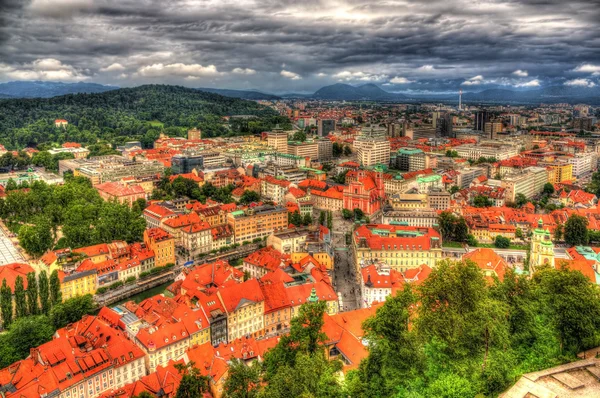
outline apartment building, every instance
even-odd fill
[[[155,253],[155,266],[158,267],[164,266],[170,263],[174,264],[176,263],[175,250],[175,238],[161,228],[152,228],[144,230],[144,241],[147,247]]]
[[[274,231],[278,231],[287,228],[288,222],[288,213],[287,208],[280,206],[264,205],[244,210],[240,210],[232,212],[227,215],[227,223],[231,226],[237,243],[241,243],[245,241],[252,241],[253,239],[266,237]]]
[[[264,305],[265,299],[261,290],[257,279],[251,279],[237,285],[231,285],[218,290],[216,294],[219,298],[227,314],[227,321],[228,341],[232,341],[238,338],[246,336],[259,337],[264,335]]]
[[[276,152],[283,153],[288,153],[288,133],[282,130],[278,129],[274,129],[273,131],[267,133],[267,142],[268,146],[275,150]]]
[[[497,160],[503,160],[518,155],[519,151],[519,147],[516,145],[510,145],[499,142],[490,142],[486,141],[478,144],[468,144],[460,145],[454,148],[460,157],[473,160],[477,160],[482,157],[489,158],[494,158]]]
[[[316,141],[306,141],[302,142],[296,141],[290,141],[287,143],[288,147],[288,152],[289,154],[306,158],[310,158],[311,160],[315,161],[319,159],[319,143]]]
[[[285,195],[286,195],[291,184],[290,182],[283,179],[279,179],[272,176],[265,176],[261,183],[261,195],[266,198],[273,201],[278,204],[283,204]]]
[[[206,222],[199,222],[183,228],[181,231],[182,248],[187,252],[189,256],[193,258],[201,254],[210,252],[213,248],[212,241],[213,236],[212,232],[212,228],[210,224]]]
[[[530,198],[542,192],[544,186],[548,181],[548,169],[541,167],[532,166],[526,168],[521,172],[510,174],[504,177],[501,182],[501,186],[506,189],[505,200],[514,202],[516,195],[520,193]]]

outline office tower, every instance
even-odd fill
[[[497,137],[497,133],[502,132],[503,130],[503,125],[501,121],[496,119],[493,120],[485,123],[484,129],[485,135],[491,139],[496,139]]]
[[[278,152],[281,153],[288,153],[288,134],[281,129],[275,128],[272,132],[268,132],[267,139],[267,144]]]
[[[370,132],[363,132],[354,140],[354,147],[357,152],[358,162],[364,166],[372,166],[379,164],[388,165],[390,160],[390,143],[387,139],[384,132],[383,135],[379,132],[371,130]]]
[[[336,125],[336,124],[335,120],[329,119],[319,119],[318,122],[318,135],[321,137],[327,136],[329,133],[335,131]]]
[[[485,124],[490,121],[490,116],[488,112],[489,111],[484,110],[476,112],[474,122],[474,130],[480,131],[484,131],[485,129]]]

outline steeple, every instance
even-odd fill
[[[319,299],[318,298],[315,287],[313,287],[311,291],[311,293],[307,300],[308,302],[313,303],[317,303]]]

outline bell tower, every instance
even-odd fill
[[[538,227],[533,231],[530,256],[530,269],[534,270],[537,266],[548,265],[554,267],[554,245],[551,239],[550,232],[546,229],[543,228],[543,221],[541,218],[538,222]]]

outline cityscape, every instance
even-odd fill
[[[599,397],[600,391],[600,94],[599,10],[595,1],[557,2],[415,2],[312,1],[302,5],[291,2],[131,1],[10,0],[0,5],[0,398],[326,398]],[[465,49],[480,52],[477,61]]]

